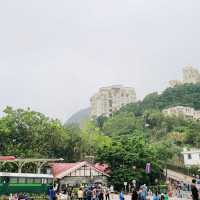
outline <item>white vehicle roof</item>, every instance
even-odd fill
[[[49,174],[41,174],[25,173],[14,173],[4,172],[0,172],[0,177],[7,177],[5,176],[10,177],[16,177],[31,178],[44,178],[53,179],[53,175]]]

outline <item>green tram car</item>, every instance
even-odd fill
[[[53,184],[53,175],[49,174],[42,174],[22,173],[16,173],[0,172],[0,195],[4,195],[12,193],[12,194],[17,193],[22,193],[41,194],[47,194],[49,186]]]

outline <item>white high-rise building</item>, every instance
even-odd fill
[[[90,102],[91,100],[91,117],[93,118],[101,116],[107,116],[107,117],[111,116],[113,112],[117,111],[122,107],[127,104],[136,102],[136,94],[134,88],[128,87],[124,87],[121,85],[112,85],[114,86],[104,87],[103,87],[99,89],[98,93],[97,93],[91,97]]]

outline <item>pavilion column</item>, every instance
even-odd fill
[[[18,173],[21,173],[22,171],[22,166],[18,166]]]
[[[40,174],[41,172],[41,167],[37,167],[37,174]]]
[[[26,162],[24,161],[16,161],[18,162],[14,162],[17,164],[18,168],[18,173],[22,173],[22,169],[25,163],[26,165]]]
[[[38,162],[37,165],[37,174],[41,174],[42,167],[48,162],[44,161],[42,162]]]

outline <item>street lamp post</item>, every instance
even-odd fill
[[[127,182],[124,182],[125,190],[125,194],[127,190]]]
[[[136,180],[132,180],[133,189],[134,188],[136,188]],[[135,165],[132,167],[134,172],[136,170],[136,166]]]

